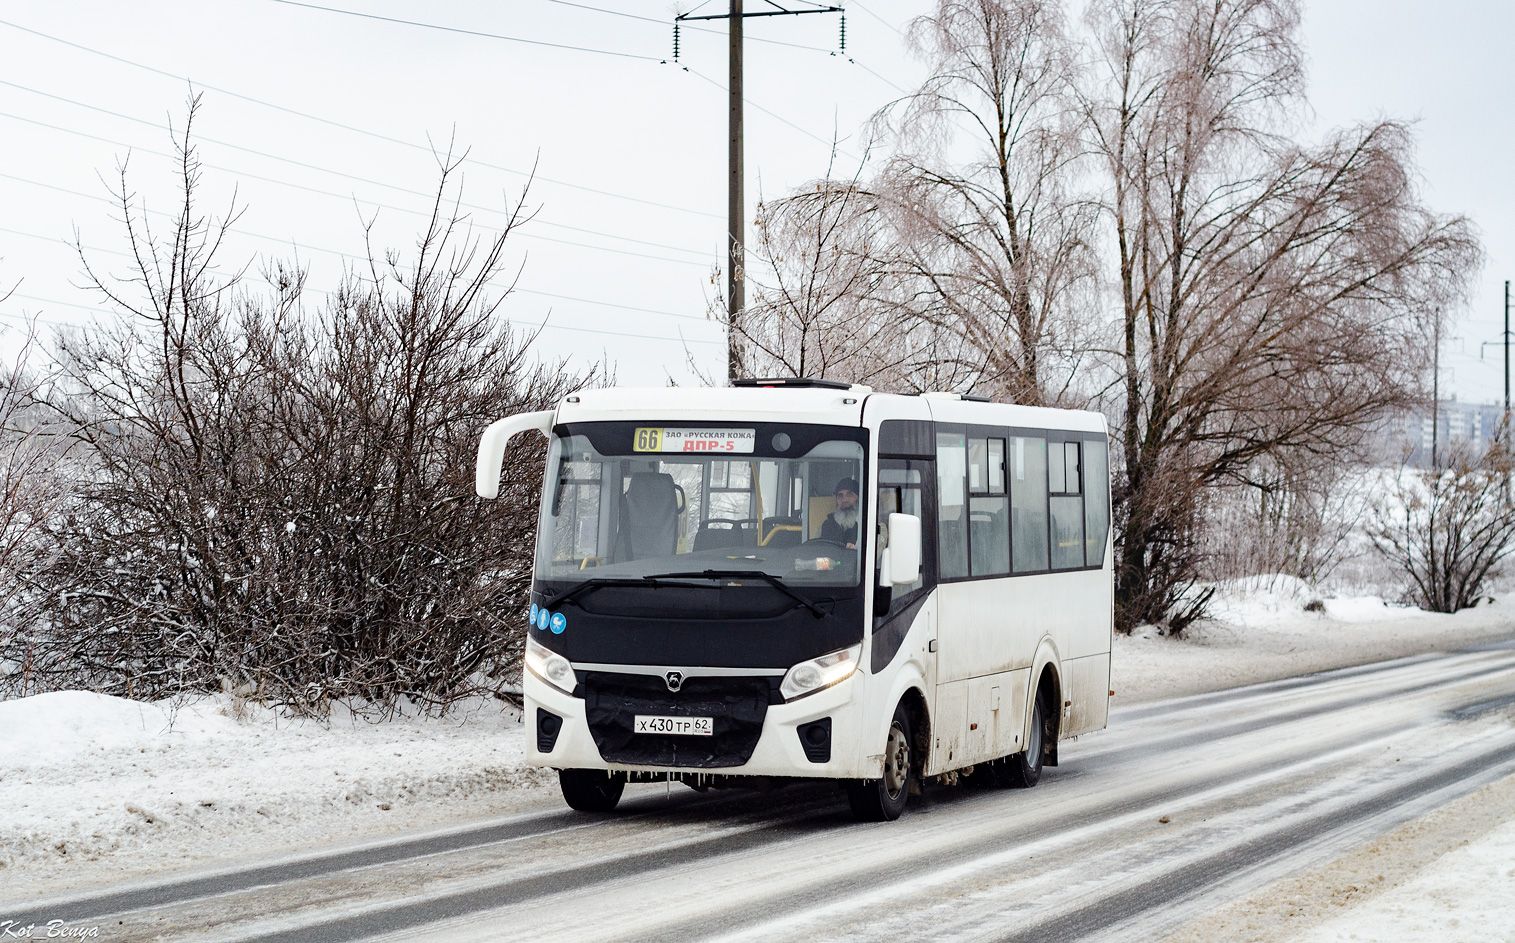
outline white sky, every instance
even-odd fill
[[[166,124],[184,117],[186,76],[206,92],[198,125],[207,209],[224,207],[233,183],[246,210],[223,264],[300,253],[316,290],[333,287],[344,254],[363,253],[359,215],[377,212],[380,245],[411,245],[436,176],[426,139],[468,147],[464,198],[480,226],[497,224],[503,197],[516,194],[535,160],[540,174],[529,199],[541,212],[513,244],[524,275],[503,311],[517,324],[548,323],[538,343],[543,354],[611,359],[621,384],[691,381],[685,348],[711,373],[722,373],[724,338],[704,310],[720,293],[710,274],[725,258],[725,23],[700,24],[718,33],[682,32],[682,67],[670,63],[672,5],[665,0],[583,0],[586,4],[658,20],[653,23],[543,0],[441,0],[425,5],[388,0],[317,0],[321,5],[545,42],[617,51],[649,59],[623,58],[425,29],[258,0],[213,3],[184,0],[11,0],[0,9],[0,283],[22,283],[0,313],[74,324],[97,316],[69,246],[75,227],[100,267],[124,273],[123,236],[104,197],[118,158],[131,151],[132,187],[154,210],[172,211],[174,182]],[[1515,5],[1491,0],[1454,0],[1434,5],[1408,0],[1306,0],[1305,36],[1319,129],[1381,115],[1417,118],[1426,195],[1437,211],[1466,213],[1479,224],[1490,256],[1474,301],[1449,340],[1443,381],[1463,399],[1502,397],[1502,360],[1494,348],[1479,362],[1479,343],[1501,335],[1503,278],[1515,277],[1515,186],[1507,169],[1514,153]],[[854,155],[860,126],[875,109],[921,78],[894,29],[930,8],[927,0],[851,0],[847,17],[848,57],[835,56],[839,20],[832,14],[747,20],[747,156],[749,205],[825,174],[834,127]],[[268,105],[348,125],[351,131]]]

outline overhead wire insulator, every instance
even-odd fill
[[[679,32],[680,24],[676,19],[673,25],[673,60],[678,63],[679,57],[679,46],[680,36]]]
[[[846,21],[845,12],[842,12],[840,19],[840,51],[845,53],[846,49]]]

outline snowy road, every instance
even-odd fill
[[[1508,644],[1452,654],[1423,656],[1118,710],[1107,732],[1062,745],[1062,763],[1030,791],[934,786],[895,824],[855,825],[838,790],[821,786],[793,787],[768,794],[632,787],[614,817],[545,812],[339,854],[267,863],[171,884],[0,910],[15,926],[63,919],[72,927],[100,926],[100,939],[337,941],[404,935],[459,940],[873,940],[894,938],[980,940],[1149,939],[1277,877],[1307,869],[1515,771],[1515,648]]]

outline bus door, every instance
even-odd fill
[[[932,712],[936,680],[936,600],[933,591],[936,583],[935,484],[934,461],[929,459],[880,457],[874,501],[877,510],[872,637],[871,671],[875,675],[887,674],[902,667],[907,660],[914,660],[923,677],[925,698]],[[882,587],[878,564],[889,541],[888,519],[891,512],[919,516],[922,524],[922,563],[920,576],[915,583]]]

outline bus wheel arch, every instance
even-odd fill
[[[1058,766],[1058,741],[1060,733],[1064,701],[1061,682],[1055,667],[1055,662],[1049,661],[1042,669],[1037,680],[1035,696],[1040,703],[1043,718],[1046,726],[1042,737],[1042,748],[1043,766]]]
[[[899,703],[909,714],[911,721],[914,774],[911,783],[911,788],[915,794],[919,794],[924,773],[926,760],[929,755],[931,743],[931,724],[925,696],[919,688],[913,686],[906,689],[901,698]]]

